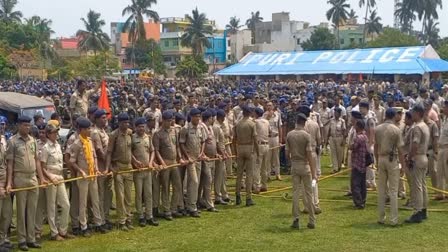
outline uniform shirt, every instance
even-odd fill
[[[159,152],[162,158],[165,160],[175,161],[177,158],[177,152],[178,136],[179,136],[177,131],[176,128],[172,127],[170,129],[166,129],[162,128],[155,132],[153,138],[152,137],[152,142],[154,150]],[[178,125],[179,126],[179,134],[182,128]]]
[[[253,140],[256,139],[257,135],[255,123],[254,121],[248,118],[244,118],[240,121],[239,121],[235,127],[235,135],[236,143],[239,145],[251,145],[253,144]]]
[[[345,121],[341,118],[340,117],[337,121],[334,117],[330,122],[330,136],[333,137],[343,137],[346,130]]]
[[[303,129],[295,129],[287,134],[286,143],[286,151],[289,151],[291,158],[290,156],[291,161],[307,161],[307,152],[313,150],[312,145],[312,140],[310,134],[308,133]]]
[[[377,124],[382,124],[384,122],[385,116],[385,108],[381,106],[377,107],[379,108],[374,108],[373,111],[375,114]]]
[[[235,125],[234,114],[233,110],[231,110],[227,113],[226,114],[226,120],[228,124],[231,138],[233,137],[233,129]]]
[[[227,120],[225,118],[224,121],[221,123],[216,120],[215,123],[216,126],[220,127],[223,133],[225,141],[224,144],[225,144],[231,141],[231,135],[232,131]]]
[[[282,122],[280,115],[281,114],[277,111],[274,111],[273,116],[269,119],[267,119],[268,112],[265,113],[263,117],[269,121],[270,129],[270,133],[271,131],[270,137],[278,137],[279,135],[279,130],[282,126],[283,125]]]
[[[5,190],[7,178],[7,174],[6,169],[7,171],[6,154],[6,145],[2,142],[0,142],[0,192],[1,190],[4,194],[5,192]]]
[[[216,131],[213,126],[207,125],[205,125],[209,133],[209,138],[206,140],[205,145],[204,152],[207,157],[209,157],[213,158],[216,156],[217,152],[217,147],[218,141],[217,137],[215,133],[219,133],[219,131],[217,132]],[[220,130],[219,127],[216,127],[216,128]]]
[[[128,129],[126,133],[122,133],[119,129],[112,132],[109,139],[108,152],[111,153],[112,162],[116,165],[118,169],[122,170],[131,169],[132,153],[131,145],[132,143],[132,130]]]
[[[319,112],[319,113],[321,116],[321,120],[323,127],[324,127],[328,126],[332,117],[332,113],[331,109],[327,107],[328,108],[322,109]]]
[[[439,135],[439,130],[437,125],[433,120],[429,119],[428,120],[426,123],[429,129],[430,135],[430,137],[428,146],[428,150],[433,150],[433,141],[436,140],[438,141]]]
[[[375,130],[375,142],[378,147],[378,155],[382,156],[386,155],[390,155],[391,151],[392,153],[397,154],[399,148],[403,147],[404,145],[402,134],[400,130],[393,122],[388,120],[384,123],[378,126]]]
[[[64,153],[65,154],[70,154],[70,148],[73,143],[79,138],[79,134],[78,132],[74,132],[74,133],[70,135],[70,133],[69,134],[70,136],[69,137],[66,142],[66,147]]]
[[[78,137],[70,147],[70,162],[73,163],[77,164],[78,167],[87,174],[89,174],[89,169],[84,150],[83,145],[80,139]],[[97,168],[97,158],[95,150],[92,147],[92,153],[94,160],[95,170],[99,170]],[[90,138],[88,138],[92,145],[93,147],[93,143],[92,143]]]
[[[46,164],[46,169],[50,174],[55,175],[55,178],[59,179],[63,179],[62,174],[63,176],[63,155],[62,150],[58,142],[52,143],[51,141],[47,141],[45,145],[43,147],[40,154],[40,161]]]
[[[141,136],[140,136],[136,133],[135,132],[132,136],[132,142],[131,147],[133,156],[146,167],[150,166],[149,165],[150,157],[151,154],[154,150],[152,142],[149,136],[145,133]]]
[[[150,107],[146,109],[145,109],[143,113],[143,116],[146,117],[147,115],[148,114],[152,112],[154,116],[155,124],[155,130],[158,130],[160,125],[160,123],[162,119],[162,114],[160,110],[161,109],[155,108],[154,110]]]
[[[89,100],[90,96],[94,94],[96,90],[85,90],[83,94],[81,95],[77,89],[72,95],[70,99],[70,109],[74,110],[74,113],[77,113],[84,117],[87,115],[89,104]]]
[[[420,122],[415,124],[412,130],[411,135],[411,146],[417,145],[417,150],[416,154],[421,155],[426,155],[427,153],[428,148],[430,139],[430,132],[428,126],[422,121]]]
[[[36,170],[36,159],[38,156],[37,142],[34,138],[28,135],[28,136],[24,138],[20,134],[16,134],[9,140],[7,149],[6,154],[6,159],[13,161],[13,172],[18,173],[35,174]]]
[[[185,144],[185,151],[186,151],[188,155],[193,155],[192,159],[193,158],[196,158],[201,152],[202,143],[207,139],[207,137],[204,133],[204,130],[199,125],[195,126],[191,123],[189,123],[186,127],[182,128],[179,134],[179,143],[181,144]]]
[[[331,117],[334,117],[334,111],[336,107],[340,108],[341,110],[341,117],[347,116],[347,114],[346,110],[343,105],[336,105],[338,106],[333,106],[331,109]]]
[[[269,121],[263,118],[259,118],[254,120],[255,121],[257,137],[257,141],[263,143],[267,144],[269,140],[270,126]]]
[[[107,151],[108,146],[109,142],[109,137],[105,130],[97,127],[94,127],[91,133],[91,139],[93,143],[93,147],[95,151],[99,150],[104,153],[108,152]],[[101,172],[106,170],[106,160],[98,157],[98,168]]]
[[[448,119],[446,119],[442,122],[441,127],[439,141],[439,146],[443,146],[448,145]]]
[[[311,138],[311,146],[313,150],[317,148],[318,142],[321,142],[321,137],[320,128],[318,124],[314,121],[310,119],[308,119],[305,124],[305,126],[304,128],[306,132],[310,134]]]
[[[410,150],[411,142],[411,134],[413,126],[405,126],[402,132],[402,135],[404,143],[405,148],[403,148],[405,154],[409,154]]]

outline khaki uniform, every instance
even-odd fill
[[[438,180],[439,184],[438,185],[440,190],[444,190],[444,192],[447,188],[448,174],[448,119],[446,119],[442,122],[441,127],[439,142],[439,152],[437,160],[438,160],[437,166],[438,172]]]
[[[123,133],[118,129],[111,133],[107,152],[111,154],[111,159],[113,170],[117,172],[122,171],[128,171],[132,169],[132,130],[128,129],[127,132]],[[116,197],[116,201],[119,224],[123,224],[130,223],[132,220],[131,208],[132,200],[131,190],[132,190],[133,175],[130,173],[124,173],[122,174],[114,173],[114,186]]]
[[[260,188],[267,189],[267,184],[270,170],[268,169],[269,163],[268,157],[269,147],[269,138],[270,128],[269,121],[263,118],[255,119],[256,130],[257,134],[257,140],[259,148],[259,156],[255,158],[254,175],[254,186],[258,191]]]
[[[370,110],[364,120],[365,122],[365,128],[367,137],[370,139],[370,129],[375,128],[377,124],[376,125],[376,121],[375,114]],[[375,176],[376,178],[375,170],[371,167],[373,166],[368,166],[367,169],[366,177],[367,183],[367,188],[376,188],[376,183]],[[373,153],[373,145],[374,143],[369,142],[368,151],[372,153]]]
[[[319,110],[319,114],[321,115],[321,119],[323,131],[321,132],[323,132],[322,139],[323,137],[323,142],[328,142],[328,134],[330,125],[331,117],[331,110],[332,109],[328,108],[323,109],[323,108]]]
[[[70,183],[70,216],[72,229],[77,229],[80,227],[79,220],[79,194],[78,183],[79,182],[75,181]],[[65,152],[64,155],[70,155],[71,147],[73,144],[77,139],[79,137],[78,133],[74,133],[67,139]],[[72,171],[71,172],[71,178],[76,177],[76,172]]]
[[[434,148],[433,143],[434,141],[438,142],[439,136],[439,131],[438,127],[436,123],[430,119],[428,119],[427,123],[426,123],[429,129],[430,135],[428,151],[428,172],[431,178],[431,183],[433,188],[438,188],[439,183],[438,182],[438,175],[437,164],[438,162],[437,157],[434,152]]]
[[[12,187],[14,188],[33,187],[38,185],[37,176],[36,163],[38,159],[37,141],[29,135],[25,138],[16,133],[9,141],[6,153],[6,158],[8,161],[13,163],[13,178]],[[33,189],[16,193],[17,225],[17,234],[19,243],[28,242],[35,242],[35,220],[39,189]]]
[[[133,177],[134,177],[135,195],[135,205],[137,214],[139,219],[153,219],[152,204],[152,172],[149,170],[144,170],[146,171],[134,172]],[[154,150],[151,139],[145,132],[142,137],[137,134],[135,132],[132,137],[132,154],[138,161],[142,163],[145,168],[148,168],[151,155]],[[145,203],[145,211],[143,211],[143,200]]]
[[[67,234],[70,206],[65,184],[61,183],[57,185],[49,185],[46,189],[46,202],[48,223],[50,227],[51,235],[53,237],[59,234],[63,236]],[[64,180],[63,173],[63,156],[61,146],[57,143],[52,143],[51,141],[47,141],[41,152],[40,157],[41,163],[45,163],[47,172],[52,180],[62,181]],[[61,207],[59,212],[57,206]],[[57,218],[58,223],[55,222]]]
[[[315,217],[312,192],[312,178],[311,169],[307,159],[307,151],[313,151],[312,146],[312,140],[310,135],[304,129],[297,128],[287,134],[286,143],[286,151],[290,153],[292,182],[293,184],[293,199],[292,214],[294,219],[299,219],[299,199],[300,187],[303,183],[304,193],[304,205],[309,214],[309,223],[314,224],[315,222]]]
[[[232,171],[232,165],[233,159],[229,158],[225,160],[217,160],[215,163],[214,181],[213,182],[215,191],[215,201],[222,199],[226,199],[229,198],[228,193],[226,188],[226,184],[228,171]],[[219,145],[223,148],[222,153],[226,152],[227,154],[231,155],[232,151],[231,150],[231,145],[226,143],[230,143],[231,141],[230,133],[231,131],[226,120],[221,124],[217,120],[214,125],[219,128],[221,133],[218,137]]]
[[[77,113],[81,116],[86,117],[88,111],[89,103],[89,98],[97,91],[93,90],[87,90],[81,95],[77,89],[72,95],[70,99],[70,109],[72,109],[74,114]]]
[[[410,169],[410,174],[412,178],[411,191],[411,197],[413,194],[414,198],[412,200],[414,208],[417,212],[427,208],[428,202],[428,197],[426,183],[426,176],[428,164],[427,152],[430,139],[430,134],[428,126],[422,121],[415,124],[412,130],[410,138],[411,138],[411,146],[418,146],[416,154],[414,158],[414,167]]]
[[[375,142],[378,148],[377,152],[378,152],[378,207],[379,221],[384,222],[386,217],[385,210],[386,197],[389,196],[390,200],[390,208],[391,214],[390,218],[392,226],[398,224],[398,188],[400,177],[400,169],[398,161],[398,149],[402,148],[404,145],[400,129],[394,125],[392,121],[387,121],[377,127],[375,133]],[[386,195],[388,190],[389,195]]]
[[[377,124],[379,125],[383,123],[385,119],[385,108],[381,106],[377,107],[379,108],[374,108],[373,111],[375,113],[376,119]]]
[[[112,189],[112,176],[102,176],[97,178],[98,183],[98,187],[99,203],[102,220],[104,224],[109,221],[109,213],[112,203],[113,194]],[[94,127],[91,134],[91,138],[93,143],[93,146],[96,151],[101,151],[107,155],[107,150],[109,142],[109,136],[105,130],[97,127]],[[107,170],[107,166],[105,158],[100,158],[97,154],[98,169],[101,173]]]
[[[344,135],[346,130],[345,121],[341,118],[340,117],[338,121],[334,118],[330,120],[329,135],[329,141],[331,153],[331,158],[333,167],[333,171],[335,172],[339,171],[342,166],[343,158],[344,146],[343,148]]]
[[[321,137],[320,128],[318,124],[314,121],[310,119],[306,121],[305,128],[304,128],[307,133],[310,134],[311,139],[312,157],[314,160],[317,168],[318,161],[320,159],[318,158],[316,150],[318,146],[318,143],[321,143]],[[320,208],[319,205],[320,202],[319,199],[318,185],[317,182],[315,187],[312,187],[313,193],[313,205],[316,210]],[[316,176],[319,177],[321,172],[319,168],[316,171]],[[303,191],[303,187],[304,185],[302,183],[301,188],[302,193]],[[303,199],[306,200],[306,198]]]
[[[13,214],[11,198],[10,196],[6,194],[6,190],[5,189],[7,181],[7,177],[6,150],[6,146],[3,141],[0,141],[0,191],[2,196],[0,198],[0,246],[6,242],[9,242],[8,233]],[[0,136],[3,138],[5,136]]]
[[[257,137],[256,125],[250,118],[244,118],[236,124],[234,133],[235,139],[237,146],[237,169],[236,192],[236,196],[240,195],[243,176],[243,173],[246,172],[246,187],[245,185],[246,193],[246,200],[251,199],[252,187],[253,176],[254,152],[254,141]]]
[[[273,171],[276,175],[280,175],[280,167],[279,152],[280,148],[278,148],[280,144],[279,139],[279,131],[283,124],[282,123],[281,117],[279,112],[275,111],[273,117],[268,120],[270,125],[269,146],[268,156],[267,159],[269,172]],[[266,117],[266,112],[264,117],[265,119]]]
[[[414,126],[405,126],[405,127],[402,132],[402,135],[405,147],[403,148],[404,152],[405,157],[406,156],[409,154],[411,145],[411,134],[413,127]],[[411,187],[412,183],[412,177],[410,172],[409,169],[405,169],[405,174],[406,178],[409,188]],[[412,205],[412,200],[416,197],[414,196],[413,195],[414,191],[413,190],[409,190],[410,192],[409,205]]]
[[[36,210],[35,227],[35,232],[37,236],[41,236],[41,235],[43,231],[43,226],[45,218],[47,215],[46,193],[46,189],[44,188],[40,188],[39,191],[38,201]],[[42,150],[46,143],[46,140],[45,142],[37,138],[38,158],[42,152]]]
[[[186,207],[188,211],[195,212],[197,211],[198,190],[201,171],[201,163],[196,161],[201,153],[202,144],[204,143],[207,137],[201,126],[193,126],[190,122],[186,127],[182,128],[179,134],[179,144],[185,144],[185,149],[190,158],[195,162],[187,165],[187,169],[186,173],[187,179],[187,200],[186,198],[187,205]]]
[[[183,203],[182,181],[180,174],[180,170],[177,168],[170,168],[160,171],[159,173],[162,189],[162,210],[166,216],[170,216],[172,213],[177,212],[178,208],[184,208]],[[161,128],[155,133],[152,142],[154,146],[154,150],[160,153],[161,157],[168,166],[174,164],[178,159],[178,136],[173,126],[168,130]],[[170,184],[174,188],[170,202]]]
[[[79,219],[80,227],[83,231],[87,229],[87,202],[89,202],[92,210],[94,224],[97,226],[101,226],[103,222],[101,218],[99,203],[98,186],[96,178],[92,178],[86,179],[77,180],[78,193],[79,201]],[[89,174],[88,164],[86,158],[84,151],[83,145],[79,138],[70,146],[70,162],[74,163],[87,174]],[[95,165],[95,171],[97,171],[97,161],[96,152],[92,149],[92,154],[94,159]],[[75,175],[78,177],[83,176],[79,172]]]

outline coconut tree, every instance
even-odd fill
[[[440,29],[438,28],[439,24],[439,22],[437,22],[433,19],[431,19],[426,22],[426,24],[424,38],[424,43],[426,44],[430,44],[435,47],[437,47],[439,43],[439,35]]]
[[[250,29],[252,33],[253,42],[255,45],[255,30],[256,24],[261,22],[263,21],[263,17],[260,16],[260,11],[255,11],[257,12],[251,12],[251,16],[250,18],[246,20],[246,26]]]
[[[348,19],[357,19],[359,17],[356,12],[352,9],[351,9],[348,15]]]
[[[0,20],[7,23],[16,22],[20,23],[23,15],[20,11],[14,11],[14,9],[17,4],[17,0],[0,0]]]
[[[366,6],[366,10],[365,14],[364,23],[363,38],[363,45],[365,45],[366,31],[367,21],[369,10],[375,8],[376,4],[376,0],[359,0],[359,7],[361,8],[364,6]]]
[[[240,19],[235,16],[234,16],[230,18],[229,24],[226,25],[226,30],[231,34],[236,34],[238,31],[242,26],[241,24],[240,26]]]
[[[346,21],[348,18],[349,13],[348,10],[350,8],[350,4],[347,3],[347,0],[328,0],[327,3],[331,5],[331,7],[326,13],[327,20],[331,21],[334,25],[336,28],[337,33],[336,37],[337,43],[337,48],[340,48],[340,44],[339,29],[341,21]]]
[[[366,22],[365,26],[367,34],[369,34],[371,35],[371,39],[373,40],[374,34],[379,34],[382,30],[383,25],[381,23],[382,18],[377,15],[377,10],[374,10],[373,12],[372,10]]]
[[[416,19],[417,17],[415,11],[415,5],[412,0],[403,0],[402,2],[398,2],[396,8],[396,10],[394,14],[398,17],[400,24],[400,28],[403,33],[405,33],[410,34],[413,28],[413,23]]]
[[[437,20],[439,17],[437,9],[440,8],[438,7],[443,8],[442,0],[422,0],[420,5],[418,7],[420,8],[417,10],[418,14],[419,20],[422,21],[422,33],[425,34],[426,23],[434,20],[435,19]]]
[[[110,39],[107,33],[103,32],[102,28],[105,24],[105,20],[101,19],[101,14],[94,11],[90,10],[87,15],[87,19],[81,18],[82,21],[85,27],[85,30],[81,30],[81,29],[77,31],[76,36],[80,38],[78,44],[78,48],[83,51],[93,50],[95,57],[97,52],[105,51],[109,49],[109,45]]]
[[[212,26],[206,24],[207,22],[206,13],[200,13],[197,7],[192,11],[192,15],[186,15],[186,18],[189,23],[188,27],[186,28],[184,33],[181,37],[181,45],[183,46],[192,48],[193,54],[195,56],[201,56],[204,52],[204,48],[208,48],[212,45],[208,39],[207,35],[212,35],[213,30]]]

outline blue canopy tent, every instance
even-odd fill
[[[448,62],[441,59],[431,45],[427,46],[384,48],[376,48],[345,50],[312,51],[300,52],[281,52],[259,53],[249,53],[237,64],[231,66],[217,72],[216,75],[227,76],[251,76],[274,75],[299,75],[332,74],[422,74],[433,72],[448,72]]]

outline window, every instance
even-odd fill
[[[363,43],[363,39],[361,38],[359,38],[359,44],[362,44]]]
[[[344,39],[340,39],[340,44],[343,45],[344,43]]]
[[[177,47],[179,45],[179,41],[176,39],[174,40],[173,41],[173,46]]]
[[[300,37],[298,40],[297,38],[297,45],[300,45],[301,43]]]
[[[164,43],[164,47],[169,47],[169,40],[165,40]]]
[[[355,43],[355,38],[350,38],[350,42],[351,44]]]
[[[231,47],[231,41],[229,40],[227,40],[227,47]]]
[[[164,62],[171,62],[171,57],[167,56],[163,57]]]

